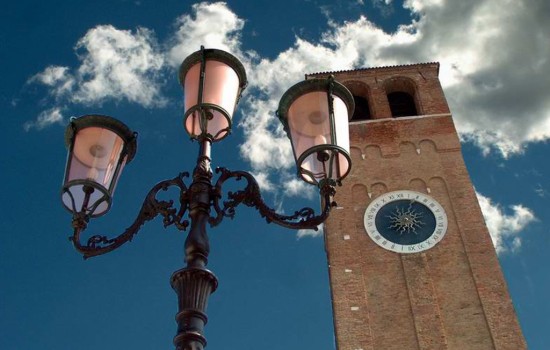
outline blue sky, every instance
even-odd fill
[[[0,98],[3,159],[0,174],[4,189],[0,237],[0,348],[12,350],[39,346],[46,349],[139,349],[170,348],[175,329],[176,297],[168,282],[172,272],[182,267],[183,234],[164,229],[158,220],[145,226],[133,242],[108,255],[83,261],[69,243],[70,215],[62,208],[59,197],[66,156],[62,134],[69,117],[92,113],[111,114],[139,132],[138,154],[122,175],[110,214],[89,224],[89,232],[117,234],[131,223],[147,190],[157,182],[192,169],[197,149],[182,129],[182,95],[176,72],[183,58],[203,45],[227,50],[240,57],[247,69],[250,84],[236,114],[234,134],[213,148],[213,165],[252,171],[259,176],[268,202],[288,213],[305,205],[318,206],[315,193],[296,180],[288,143],[272,112],[286,89],[310,72],[433,61],[441,62],[440,78],[463,141],[464,155],[503,268],[522,328],[531,349],[547,349],[550,339],[548,332],[550,281],[548,273],[550,170],[547,159],[550,149],[550,81],[550,28],[546,24],[550,7],[545,0],[502,1],[490,0],[451,0],[265,1],[192,2],[180,1],[121,0],[78,2],[63,0],[44,2],[24,0],[3,6],[4,19],[0,23]],[[210,298],[206,335],[211,349],[334,349],[327,270],[322,237],[311,232],[297,233],[266,224],[254,211],[240,207],[235,218],[210,231],[212,250],[209,266],[221,280],[219,290]]]

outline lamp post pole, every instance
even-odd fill
[[[206,339],[204,335],[204,327],[207,322],[206,308],[209,296],[216,290],[218,282],[214,274],[206,268],[209,252],[209,242],[206,227],[210,214],[212,178],[210,151],[211,147],[211,140],[205,136],[200,142],[200,149],[193,175],[193,181],[190,187],[189,215],[191,222],[190,230],[185,243],[185,258],[187,266],[173,273],[171,280],[171,285],[178,297],[178,312],[175,317],[178,325],[177,333],[174,339],[176,350],[202,350],[206,345]]]
[[[209,297],[217,288],[218,282],[214,274],[207,269],[209,250],[207,226],[215,227],[225,218],[234,218],[236,207],[242,204],[256,209],[267,221],[292,229],[315,229],[326,220],[334,203],[335,186],[350,172],[349,142],[347,122],[354,109],[353,97],[344,86],[332,80],[312,79],[296,84],[283,95],[277,113],[291,141],[299,175],[305,182],[317,185],[321,196],[322,210],[317,216],[312,208],[303,208],[290,215],[279,214],[264,203],[256,180],[249,172],[217,168],[218,178],[214,184],[211,166],[211,146],[230,134],[232,113],[246,84],[246,76],[242,65],[234,56],[219,50],[202,48],[184,60],[180,72],[180,80],[185,90],[185,104],[184,125],[187,132],[199,145],[199,152],[189,188],[183,180],[190,175],[184,172],[172,179],[161,181],[149,191],[135,220],[124,232],[113,238],[102,235],[93,235],[83,241],[82,234],[91,219],[103,215],[109,210],[115,188],[123,167],[133,159],[137,148],[136,133],[114,118],[98,115],[88,115],[72,120],[67,129],[65,138],[69,151],[62,194],[63,205],[73,214],[72,224],[74,231],[71,240],[76,249],[87,258],[107,253],[130,241],[145,223],[161,215],[165,227],[172,226],[181,231],[189,229],[184,248],[186,266],[172,274],[170,282],[178,297],[177,332],[174,341],[177,350],[203,350],[206,346],[204,328],[208,320],[206,310]],[[230,179],[245,184],[243,189],[223,195],[223,184]],[[169,188],[179,189],[179,197],[175,200],[158,200],[156,194]]]

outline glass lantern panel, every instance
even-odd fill
[[[203,89],[202,103],[218,106],[207,110],[207,119],[208,121],[207,132],[212,135],[217,135],[220,131],[229,127],[229,121],[232,117],[235,107],[239,91],[239,79],[237,74],[233,68],[222,62],[210,60],[206,62]],[[185,85],[185,112],[191,108],[199,103],[198,98],[200,70],[200,63],[197,63],[186,72],[184,87]],[[185,126],[187,131],[192,135],[197,135],[201,134],[200,123],[200,112],[196,111],[186,119]],[[225,132],[223,135],[218,135],[217,139],[225,136]]]
[[[75,137],[75,141],[73,149],[67,181],[78,180],[89,180],[101,185],[107,189],[110,188],[120,156],[124,146],[124,140],[114,132],[100,127],[88,127],[79,131]]]
[[[329,143],[332,143],[330,130],[331,130],[326,92],[315,92],[307,93],[297,98],[291,105],[288,111],[288,121],[291,134],[291,141],[292,141],[296,159],[300,158],[303,153],[312,147]]]
[[[124,142],[120,136],[113,131],[99,127],[88,127],[78,131],[75,137],[74,145],[69,160],[69,167],[65,184],[74,199],[75,209],[81,210],[85,195],[83,188],[85,181],[96,190],[90,196],[88,207],[92,207],[99,201],[104,200],[98,206],[94,213],[94,217],[100,215],[109,209],[109,200],[105,200],[105,195],[112,196],[117,180],[115,176],[120,157],[124,146]],[[71,198],[68,193],[64,193],[62,197],[64,205],[73,211]]]
[[[184,91],[184,107],[185,113],[192,107],[198,104],[198,95],[200,80],[200,62],[189,69],[185,76]],[[197,118],[193,115],[194,116],[190,116],[186,119],[185,126],[186,130],[190,135],[195,136],[201,134],[200,126]]]
[[[187,116],[186,120],[185,121],[185,128],[188,133],[193,137],[196,136],[201,135],[200,116],[200,111],[195,110],[191,115]]]
[[[345,155],[334,149],[329,149],[328,152],[329,156],[329,160],[323,164],[317,158],[317,153],[315,152],[307,156],[301,164],[301,169],[308,171],[301,173],[302,178],[307,182],[314,184],[325,178],[324,174],[327,173],[329,178],[336,180],[341,180],[342,176],[346,175],[350,166],[349,160]],[[311,172],[312,176],[307,172]]]
[[[82,207],[84,201],[85,193],[83,187],[84,185],[80,183],[76,184],[71,184],[68,188],[68,190],[74,199],[75,208],[72,207],[72,203],[71,196],[67,193],[62,193],[62,201],[65,207],[72,212],[73,210],[80,211]],[[105,213],[110,207],[110,203],[104,192],[96,189],[90,196],[88,204],[88,208],[93,207],[99,200],[101,203],[97,205],[97,207],[92,216],[96,217],[101,215]]]
[[[340,97],[334,96],[333,102],[334,118],[334,123],[336,138],[336,145],[342,148],[349,154],[350,150],[349,123],[348,109],[345,103]],[[340,174],[344,174],[348,171],[349,163],[344,172],[343,166],[340,170]]]
[[[205,72],[205,87],[203,95],[204,99],[204,102],[219,105],[232,116],[239,91],[239,79],[237,74],[233,68],[224,63],[217,61],[207,61]]]
[[[293,146],[297,160],[312,147],[326,144],[339,146],[349,153],[348,111],[345,103],[339,97],[334,96],[333,104],[335,123],[336,140],[332,140],[327,95],[325,91],[319,91],[305,94],[296,99],[290,107],[288,113],[288,120],[291,132]],[[338,180],[348,172],[350,165],[347,157],[334,148],[327,147],[329,161],[321,162],[317,157],[317,152],[310,153],[299,166],[306,171],[302,176],[307,182],[316,183],[326,175],[333,179]],[[306,174],[311,171],[312,175]]]

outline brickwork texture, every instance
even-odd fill
[[[354,167],[335,197],[340,208],[334,210],[325,226],[325,238],[331,286],[337,350],[442,349],[470,350],[477,349],[525,349],[526,345],[514,311],[505,281],[462,156],[459,140],[438,77],[438,63],[376,68],[332,73],[356,95],[360,94],[368,100],[371,120],[350,122],[351,155]],[[444,206],[448,219],[448,230],[442,241],[434,247],[422,253],[400,254],[383,249],[373,242],[366,233],[363,222],[364,213],[369,203],[382,193],[397,190],[412,190],[429,194]],[[387,96],[390,91],[404,91],[414,96],[418,116],[392,118]],[[329,75],[322,72],[307,78]]]

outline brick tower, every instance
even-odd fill
[[[338,188],[336,200],[339,205],[325,225],[325,242],[329,266],[337,350],[482,349],[525,349],[526,345],[514,311],[496,255],[462,157],[460,143],[438,77],[439,63],[409,65],[313,74],[307,78],[333,76],[351,91],[355,98],[356,110],[350,124],[351,155],[353,167],[342,188]]]

